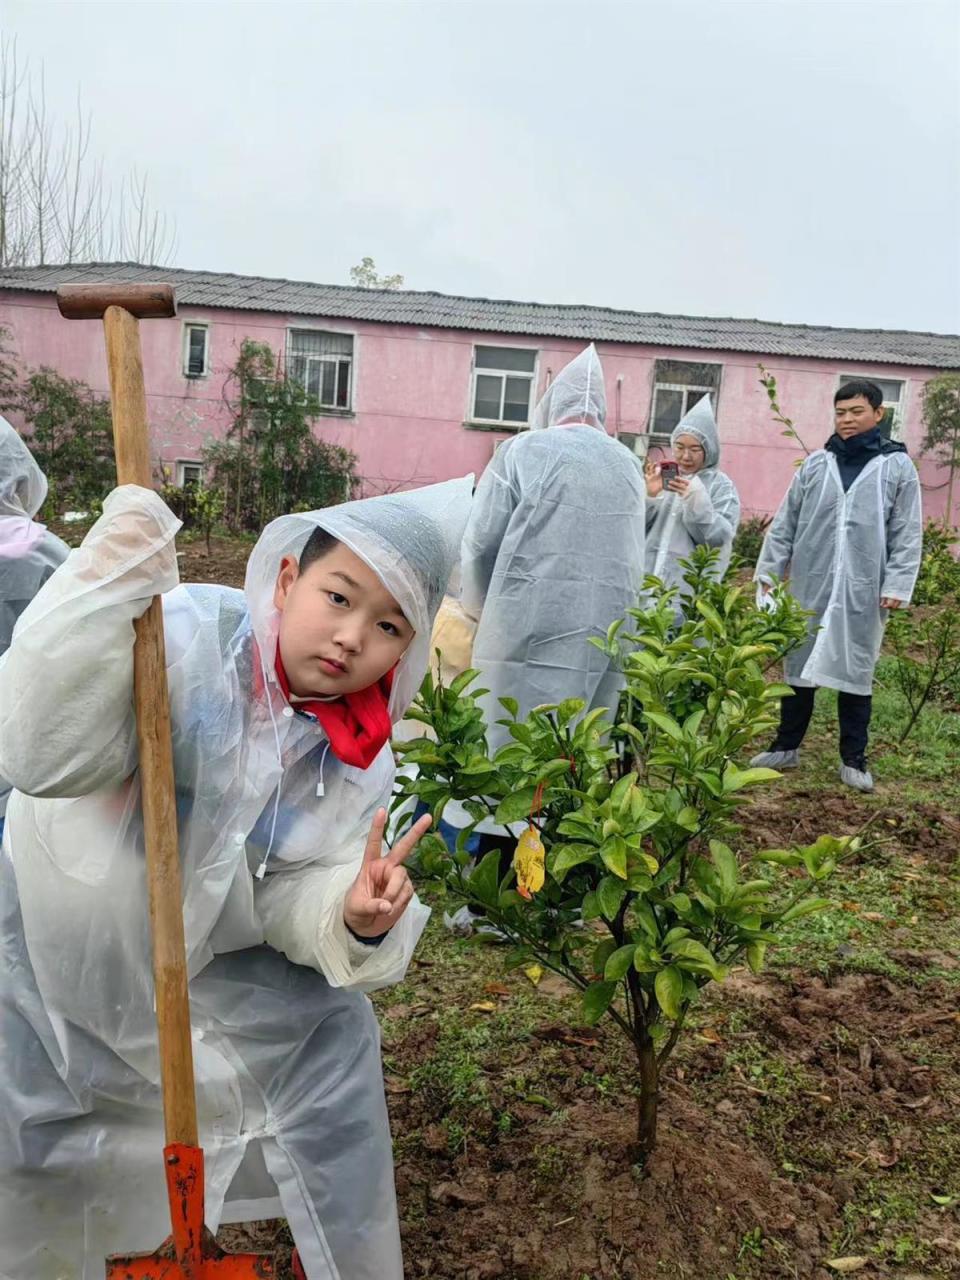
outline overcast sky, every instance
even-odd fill
[[[44,63],[49,108],[68,111],[78,88],[93,118],[96,147],[113,173],[146,168],[155,202],[177,222],[176,266],[348,284],[350,266],[371,254],[382,272],[403,272],[408,287],[493,297],[600,304],[628,309],[960,333],[960,4],[955,0],[745,0],[541,3],[537,0],[349,3],[138,0],[0,0],[3,32],[17,37],[20,56]]]

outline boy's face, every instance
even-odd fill
[[[275,588],[274,605],[280,612],[279,649],[291,691],[299,697],[344,695],[370,687],[395,666],[411,642],[415,632],[373,569],[340,543],[300,573],[295,557],[283,557]]]
[[[843,439],[847,439],[876,427],[884,417],[884,409],[882,405],[877,409],[873,409],[868,400],[862,394],[847,400],[841,400],[835,403],[835,431]]]

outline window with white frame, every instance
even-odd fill
[[[902,440],[905,382],[898,380],[881,379],[869,374],[845,373],[840,376],[837,389],[854,380],[867,380],[879,387],[883,396],[884,417],[880,424],[880,429],[883,434],[895,440]]]
[[[190,460],[176,460],[176,483],[180,488],[201,487],[203,482],[203,466],[201,462]]]
[[[318,400],[322,408],[331,411],[350,411],[352,400],[354,345],[353,335],[312,329],[291,329],[288,336],[287,363],[288,376],[300,383],[309,394]]]
[[[183,358],[183,372],[185,377],[190,378],[205,377],[209,371],[209,325],[189,323],[184,325]]]
[[[655,363],[653,393],[648,434],[659,436],[669,436],[685,415],[705,395],[709,395],[716,410],[722,366],[718,364],[658,359]]]
[[[473,382],[471,400],[471,419],[477,422],[519,427],[527,425],[530,419],[538,353],[536,349],[510,347],[476,346],[474,350]]]

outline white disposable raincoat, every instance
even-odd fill
[[[605,402],[602,368],[592,345],[561,370],[537,407],[532,430],[512,438],[500,447],[479,481],[463,544],[462,563],[462,600],[467,611],[479,620],[472,660],[481,673],[478,685],[490,691],[481,700],[488,724],[488,742],[494,750],[508,739],[496,721],[505,715],[498,699],[509,695],[519,701],[521,717],[540,704],[581,697],[588,706],[615,707],[622,681],[604,654],[588,642],[590,636],[603,635],[611,623],[637,602],[643,578],[644,481],[634,455],[604,432]]]
[[[48,481],[17,431],[0,416],[0,655],[9,646],[17,619],[44,583],[69,554],[69,547],[34,519],[46,498]],[[0,778],[0,819],[4,815],[10,787]]]
[[[812,615],[807,642],[784,659],[786,681],[798,687],[823,686],[855,694],[870,695],[874,670],[881,646],[887,611],[880,608],[881,597],[910,601],[922,558],[922,522],[920,486],[916,468],[905,452],[884,453],[868,462],[845,494],[835,456],[824,449],[812,453],[798,470],[766,536],[754,577],[763,583],[789,578],[789,590]]]
[[[287,705],[273,672],[279,620],[271,599],[282,556],[298,555],[314,527],[324,527],[375,569],[417,632],[396,670],[389,709],[400,719],[427,668],[431,619],[442,597],[470,504],[471,478],[279,519],[267,527],[250,556],[244,592],[213,586],[176,586],[175,519],[156,494],[131,486],[114,491],[86,539],[23,614],[0,670],[0,767],[13,781],[0,875],[0,1270],[3,1280],[101,1280],[106,1253],[155,1247],[168,1231],[155,1024],[131,693],[133,621],[156,592],[165,592],[164,607],[201,1144],[205,1147],[209,1223],[286,1215],[310,1280],[401,1280],[402,1268],[376,1019],[364,992],[401,979],[429,912],[415,901],[379,946],[364,946],[347,935],[341,905],[358,869],[372,815],[389,798],[395,769],[389,743],[365,772],[335,759],[317,722]]]
[[[646,499],[646,572],[656,576],[668,586],[677,587],[682,598],[691,590],[683,580],[684,569],[679,561],[689,559],[696,545],[720,549],[715,576],[721,577],[730,563],[733,541],[740,519],[740,501],[734,482],[718,468],[720,456],[719,436],[709,396],[705,395],[683,418],[671,434],[671,445],[675,448],[677,438],[682,435],[694,436],[704,448],[704,469],[690,477],[687,493],[683,496],[666,490],[656,497]]]

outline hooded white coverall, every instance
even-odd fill
[[[561,370],[536,409],[531,429],[505,442],[497,451],[478,484],[462,550],[462,601],[468,613],[479,619],[472,660],[481,673],[477,686],[490,690],[481,700],[487,723],[488,746],[494,751],[509,738],[496,721],[506,715],[498,699],[512,696],[519,704],[521,718],[541,704],[582,697],[587,707],[616,707],[622,680],[605,655],[587,641],[602,634],[638,600],[644,573],[644,480],[634,455],[604,431],[606,409],[602,368],[592,345]]]
[[[13,781],[0,868],[0,1272],[4,1280],[101,1280],[107,1253],[153,1248],[168,1232],[157,1050],[132,701],[133,620],[163,592],[200,1133],[206,1156],[208,1224],[286,1215],[310,1280],[402,1280],[402,1265],[376,1019],[364,992],[401,980],[428,913],[415,899],[379,946],[364,946],[347,935],[343,898],[356,875],[373,814],[390,796],[395,769],[389,743],[366,771],[344,765],[330,753],[318,722],[287,705],[274,671],[279,618],[272,594],[282,556],[298,554],[319,524],[376,570],[417,633],[395,672],[389,709],[396,723],[427,670],[431,624],[458,549],[473,483],[467,479],[283,518],[266,527],[250,557],[244,590],[178,584],[173,538],[179,524],[156,494],[128,485],[109,495],[102,517],[22,615],[0,669],[0,770]]]
[[[684,569],[679,561],[689,559],[695,546],[707,546],[721,550],[715,573],[720,578],[730,563],[733,541],[740,519],[740,502],[736,487],[730,477],[718,469],[720,454],[719,435],[709,396],[705,395],[682,419],[670,436],[673,449],[679,436],[690,435],[697,439],[704,450],[704,468],[689,478],[689,486],[685,496],[666,490],[656,497],[646,499],[646,572],[657,577],[668,586],[679,588],[680,598],[689,595],[690,588],[683,580]]]

